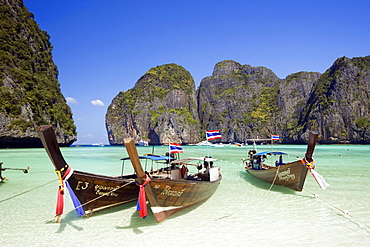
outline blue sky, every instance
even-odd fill
[[[370,0],[350,0],[272,1],[222,0],[204,1],[200,0],[172,1],[153,0],[149,1],[113,0],[24,0],[26,7],[35,15],[35,19],[39,26],[51,36],[51,42],[53,46],[53,59],[59,69],[59,80],[62,92],[71,107],[78,133],[78,141],[74,144],[108,143],[105,125],[105,114],[110,103],[119,92],[131,89],[139,78],[151,68],[162,64],[175,63],[182,66],[191,73],[197,87],[203,77],[211,76],[215,63],[224,60],[234,60],[242,64],[268,67],[281,79],[292,73],[303,71],[325,72],[337,58],[344,56],[351,58],[370,55]]]

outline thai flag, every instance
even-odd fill
[[[222,137],[219,130],[206,130],[206,136],[207,140],[222,139]]]
[[[279,140],[280,139],[279,135],[271,135],[271,140]]]
[[[182,153],[184,152],[180,144],[172,143],[170,143],[170,153]]]

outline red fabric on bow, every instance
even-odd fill
[[[56,215],[62,215],[64,210],[64,203],[65,185],[65,180],[71,171],[71,167],[68,167],[66,172],[64,174],[62,178],[60,172],[61,171],[56,170],[58,176],[59,184],[57,200],[56,211]]]
[[[147,216],[147,212],[146,197],[145,191],[144,187],[149,183],[150,179],[148,175],[146,175],[146,181],[142,184],[135,183],[140,187],[139,193],[137,205],[137,209],[141,218],[145,218]]]

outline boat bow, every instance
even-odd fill
[[[212,176],[203,176],[208,177],[207,180],[199,175],[207,175],[204,173],[198,173],[199,176],[193,177],[185,176],[188,164],[182,163],[188,161],[188,159],[174,161],[167,167],[156,173],[149,172],[148,175],[142,168],[133,139],[127,137],[124,142],[132,164],[138,178],[137,180],[143,192],[144,190],[152,211],[157,221],[159,223],[175,213],[204,201],[213,195],[220,183],[222,177],[217,167],[211,167],[210,170],[217,169],[217,178],[211,179]],[[139,197],[140,204],[137,208],[141,208],[145,203],[141,194]],[[201,160],[209,165],[211,165],[213,160],[202,158]],[[146,180],[148,185],[144,186]],[[150,181],[147,180],[150,175]],[[184,169],[182,173],[180,172]]]
[[[289,188],[298,191],[302,191],[306,178],[308,170],[312,171],[313,167],[313,158],[312,158],[318,137],[318,131],[310,131],[309,136],[307,148],[304,158],[300,160],[297,160],[292,162],[284,163],[282,157],[280,157],[286,153],[280,152],[261,152],[257,153],[256,150],[251,150],[249,153],[250,156],[248,160],[245,160],[246,166],[246,171],[255,177],[259,179],[272,185],[277,185]],[[262,161],[266,158],[266,155],[276,155],[280,156],[279,161],[276,161],[275,166],[267,165]]]

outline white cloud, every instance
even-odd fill
[[[101,100],[97,99],[98,100],[93,100],[90,102],[94,105],[101,106],[105,106],[105,105]]]
[[[77,104],[78,103],[77,100],[71,97],[66,97],[67,104]]]

